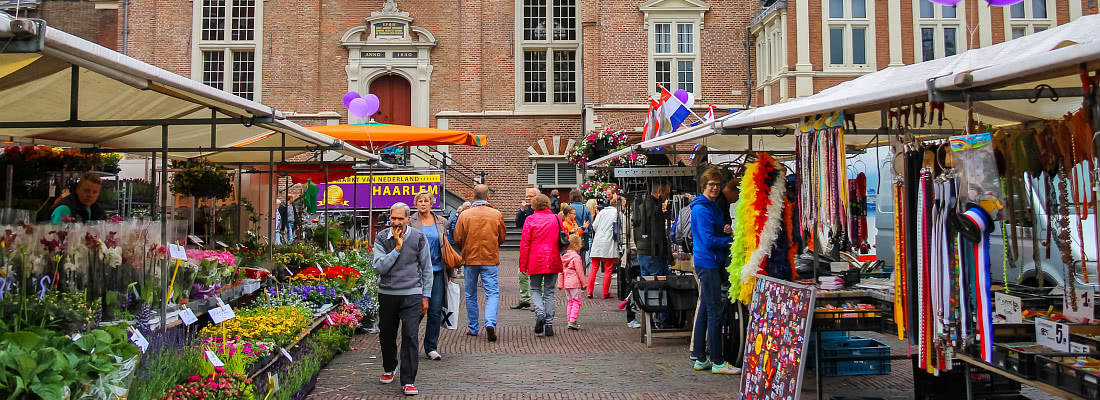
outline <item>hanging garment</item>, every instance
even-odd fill
[[[930,289],[931,256],[930,251],[930,231],[931,225],[928,217],[931,213],[931,171],[923,168],[920,173],[919,188],[917,203],[917,217],[918,229],[916,237],[919,245],[917,256],[918,266],[918,305],[919,309],[918,344],[919,367],[923,370],[930,370],[931,351],[930,346],[930,300],[931,296]]]
[[[970,243],[965,243],[972,255],[972,264],[966,266],[974,280],[975,288],[973,295],[976,305],[975,313],[976,321],[976,329],[981,359],[988,363],[992,363],[992,313],[990,265],[989,252],[989,236],[994,227],[993,220],[985,210],[980,207],[975,206],[968,209],[962,216],[980,232],[980,240],[976,242],[966,240]]]
[[[894,318],[897,329],[899,340],[904,340],[908,327],[906,314],[908,301],[906,297],[906,240],[905,230],[903,228],[905,219],[904,200],[902,195],[905,191],[903,178],[898,177],[893,187],[894,211],[894,231],[895,235],[894,258]]]

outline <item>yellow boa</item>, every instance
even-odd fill
[[[758,245],[758,236],[756,231],[757,219],[764,218],[764,210],[758,210],[754,207],[759,196],[764,195],[758,182],[763,181],[761,163],[757,161],[746,165],[745,174],[741,182],[740,192],[735,213],[733,232],[734,231],[733,241],[731,245],[731,262],[727,268],[731,285],[729,291],[729,298],[731,302],[736,302],[739,297],[742,285],[741,276],[741,269]]]

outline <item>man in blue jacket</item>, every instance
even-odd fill
[[[720,195],[724,179],[719,169],[713,167],[706,170],[699,179],[703,194],[695,198],[691,204],[691,226],[695,272],[700,282],[700,304],[695,323],[693,338],[692,356],[696,360],[693,367],[697,372],[709,369],[715,374],[739,374],[741,370],[724,361],[722,327],[724,308],[727,297],[721,289],[723,263],[727,258],[732,239],[732,229],[730,224],[726,224],[716,201]]]

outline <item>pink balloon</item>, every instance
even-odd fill
[[[361,97],[358,93],[353,91],[348,91],[343,97],[343,104],[346,106],[344,107],[350,110],[350,104],[352,100],[356,99]]]
[[[371,114],[368,110],[368,106],[367,101],[362,98],[355,98],[349,102],[348,110],[351,115],[357,118],[361,119]]]
[[[365,110],[367,115],[374,115],[378,110],[380,106],[380,100],[376,95],[372,94],[368,94],[363,97],[366,106]]]
[[[675,97],[680,100],[683,104],[687,105],[689,98],[688,93],[683,89],[678,89],[674,94]]]

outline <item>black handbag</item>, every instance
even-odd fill
[[[559,222],[559,232],[558,239],[559,249],[559,253],[564,253],[568,250],[569,246],[569,237],[568,233],[564,230],[562,218],[558,216]]]

